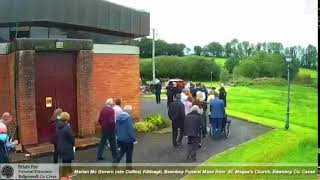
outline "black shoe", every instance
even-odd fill
[[[201,148],[202,146],[202,144],[200,142],[198,145],[198,148]]]
[[[104,160],[104,158],[102,157],[98,157],[97,160]]]

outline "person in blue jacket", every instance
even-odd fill
[[[128,105],[127,104],[124,108],[124,112],[120,113],[116,118],[116,125],[115,130],[116,128],[116,134],[118,142],[118,145],[120,149],[120,152],[117,159],[118,164],[121,160],[124,154],[126,154],[126,163],[131,166],[132,161],[132,157],[134,145],[134,143],[136,140],[134,132],[133,124],[133,120],[129,114],[132,110],[132,106]]]
[[[9,151],[14,148],[17,143],[17,141],[11,142],[9,141],[9,137],[7,133],[7,129],[5,124],[1,123],[0,124],[0,163],[9,163],[10,161],[9,155]]]
[[[224,103],[223,100],[219,99],[219,94],[216,92],[214,92],[214,99],[211,99],[210,102],[210,119],[212,127],[215,132],[221,132],[222,129],[222,125],[223,119],[225,115]]]

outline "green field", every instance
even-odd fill
[[[288,131],[284,129],[286,114],[286,104],[287,90],[285,86],[280,86],[262,85],[264,86],[236,87],[231,87],[227,89],[227,99],[228,101],[227,114],[241,119],[273,127],[274,129],[267,133],[245,143],[230,149],[212,157],[206,161],[203,165],[208,164],[215,163],[317,163],[317,133],[318,121],[317,112],[318,102],[317,104],[318,94],[317,89],[300,85],[291,85],[291,93],[290,127]],[[186,176],[185,179],[205,179],[210,176],[202,175],[194,175]],[[201,167],[196,168],[201,170]],[[215,176],[210,175],[211,178]]]
[[[287,86],[271,85],[267,84],[246,86],[226,87],[228,95],[227,96],[228,106],[226,110],[228,115],[244,120],[271,127],[274,129],[258,137],[216,155],[210,158],[201,165],[224,163],[311,163],[316,166],[317,161],[318,121],[318,89],[302,84],[291,84],[290,120],[290,126],[289,130],[284,129],[286,116],[287,94]],[[318,71],[300,68],[298,76],[310,75],[314,82],[317,80]],[[184,179],[207,179],[222,176],[208,175],[198,175],[187,175]],[[219,87],[219,82],[202,82],[208,87]],[[222,68],[226,59],[216,57],[215,62]],[[244,177],[235,176],[230,178],[236,179],[240,179]],[[263,175],[258,177],[264,179],[268,177]],[[195,169],[202,169],[200,166]]]
[[[312,79],[317,79],[318,73],[317,71],[303,68],[299,68],[299,72],[298,75],[310,75]]]
[[[214,58],[214,61],[222,68],[223,67],[226,60],[225,58]]]

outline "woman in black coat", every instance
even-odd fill
[[[60,116],[61,116],[61,120],[57,121],[56,127],[57,137],[57,145],[59,158],[61,158],[63,163],[71,163],[74,158],[74,150],[75,142],[71,126],[70,125],[68,122],[70,118],[70,115],[66,112],[62,112]]]
[[[54,146],[54,152],[53,157],[54,163],[58,163],[58,158],[57,141],[56,124],[56,123],[58,119],[57,117],[60,116],[63,111],[61,108],[59,108],[55,110],[52,116],[49,121],[49,127],[50,141]]]
[[[224,107],[226,107],[226,98],[227,94],[224,87],[222,86],[219,90],[219,99],[223,100],[224,104]]]

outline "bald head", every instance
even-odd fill
[[[2,119],[4,124],[8,125],[12,120],[12,117],[10,113],[9,112],[5,112],[4,114],[3,112],[1,119]]]

